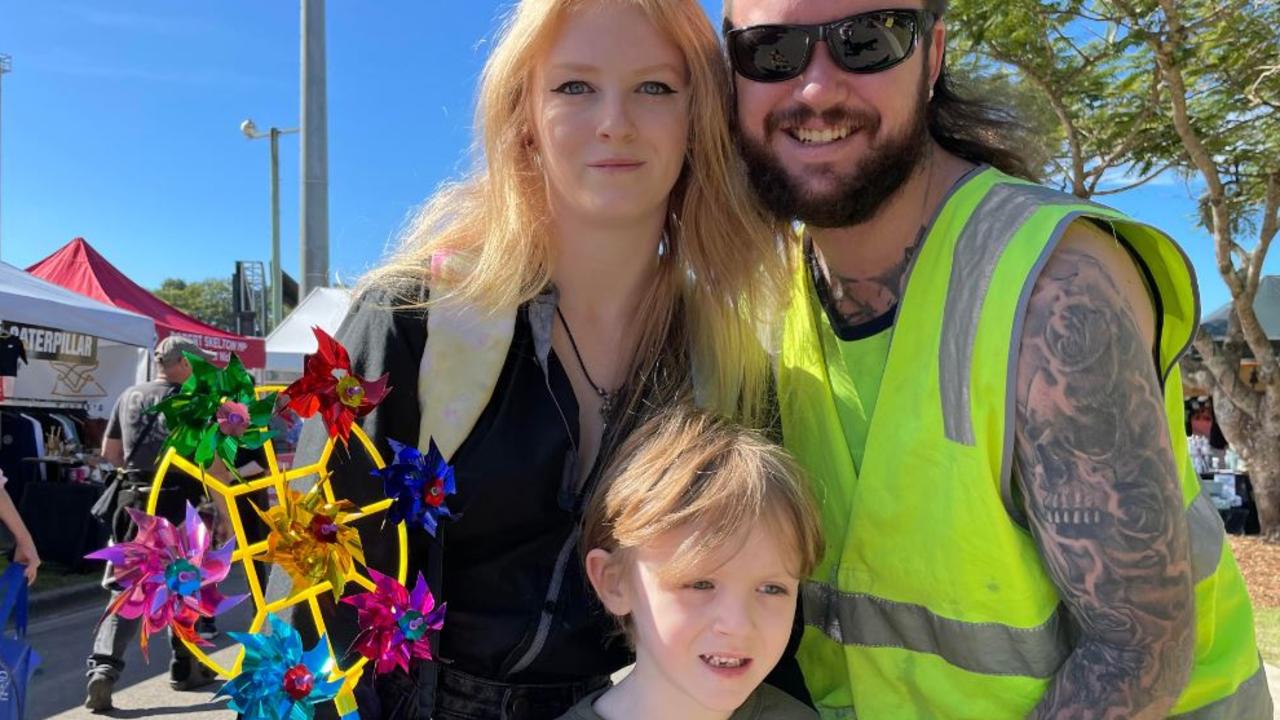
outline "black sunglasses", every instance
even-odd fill
[[[811,61],[815,44],[825,40],[833,61],[844,70],[854,73],[875,73],[894,67],[910,57],[918,38],[932,27],[937,16],[926,10],[892,9],[862,13],[820,25],[781,24],[752,26],[729,30],[726,35],[729,56],[734,70],[748,79],[759,82],[781,82],[801,75]]]

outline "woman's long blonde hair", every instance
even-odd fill
[[[544,179],[527,141],[531,116],[529,89],[533,68],[554,40],[562,19],[579,6],[602,2],[638,7],[683,52],[690,75],[690,137],[685,166],[672,192],[658,279],[642,306],[640,339],[629,377],[647,372],[662,356],[678,355],[697,369],[699,399],[710,409],[754,423],[763,421],[770,366],[756,334],[769,314],[783,304],[786,273],[775,230],[753,202],[728,127],[730,77],[713,28],[696,0],[521,0],[508,18],[482,73],[476,115],[478,148],[484,152],[477,168],[462,180],[444,185],[422,208],[389,262],[365,276],[361,286],[389,289],[400,304],[421,304],[413,288],[429,284],[432,303],[444,297],[494,309],[516,306],[536,296],[551,281],[553,260]],[[682,336],[689,347],[673,348],[669,342]]]

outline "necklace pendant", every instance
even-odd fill
[[[609,392],[600,394],[601,400],[600,412],[602,417],[606,422],[611,418],[615,397],[615,393]]]

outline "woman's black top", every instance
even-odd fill
[[[539,360],[529,311],[541,298],[519,308],[513,339],[494,391],[484,411],[452,459],[458,491],[446,501],[456,518],[442,521],[435,539],[419,528],[409,529],[409,587],[420,570],[427,577],[437,601],[448,602],[443,631],[432,647],[440,659],[463,673],[506,683],[531,684],[572,682],[613,672],[631,661],[630,651],[611,632],[613,624],[593,596],[578,561],[576,539],[584,496],[591,483],[579,483],[575,468],[578,408],[569,380],[552,351]],[[360,424],[387,461],[392,455],[387,439],[416,446],[419,432],[418,375],[426,338],[426,310],[390,310],[390,297],[374,292],[356,300],[336,336],[351,356],[354,373],[368,380],[389,373],[390,393]],[[435,674],[433,663],[420,663],[407,678],[399,671],[378,677],[376,693],[383,715],[427,716],[434,702]],[[384,498],[380,480],[370,476],[372,466],[353,437],[350,454],[337,447],[329,464],[335,494],[362,505]],[[358,522],[368,566],[393,575],[398,554],[395,529],[381,526],[381,514]],[[343,604],[334,612],[332,599],[326,594],[326,624],[336,653],[349,648],[357,630],[354,609]],[[323,426],[313,418],[303,430],[294,467],[318,459],[326,437]],[[314,636],[304,607],[294,618],[306,636]],[[547,312],[535,312],[545,326],[537,332],[550,332]],[[419,707],[418,713],[390,710],[406,703]]]

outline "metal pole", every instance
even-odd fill
[[[4,54],[0,54],[0,85],[2,85],[3,75],[7,73],[11,72],[11,56]],[[0,236],[2,236],[3,227],[2,220],[2,216],[0,216]],[[2,200],[2,190],[3,186],[0,183],[0,200]],[[2,109],[3,105],[0,101],[0,118],[2,118]],[[2,140],[2,133],[0,133],[0,140]],[[0,169],[2,169],[2,163],[0,163]],[[0,244],[0,249],[2,249],[2,244]]]
[[[302,179],[300,236],[302,273],[299,299],[305,298],[313,288],[327,286],[328,276],[328,218],[327,121],[324,0],[301,0],[301,102],[302,154],[300,168]]]
[[[271,329],[273,330],[281,324],[283,312],[282,273],[280,251],[280,213],[278,151],[278,141],[281,131],[273,126],[270,130],[271,156],[271,202],[272,224],[271,271]]]

